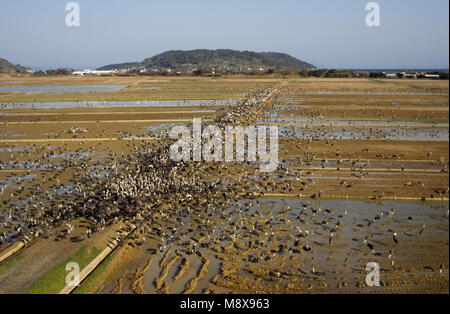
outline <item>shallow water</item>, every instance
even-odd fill
[[[357,291],[357,282],[365,276],[366,257],[393,271],[388,257],[389,249],[393,248],[391,241],[393,229],[397,232],[402,243],[416,237],[422,225],[426,224],[427,228],[423,236],[429,238],[442,237],[448,234],[448,220],[444,216],[448,208],[448,203],[404,202],[387,201],[383,202],[345,201],[328,200],[316,201],[289,199],[260,198],[251,200],[244,199],[223,211],[224,222],[216,225],[208,239],[214,239],[214,244],[209,240],[197,246],[210,262],[207,273],[199,282],[195,292],[200,294],[206,286],[225,292],[230,289],[214,285],[211,278],[221,273],[222,263],[240,265],[237,273],[242,278],[259,278],[247,270],[247,266],[258,264],[261,270],[271,268],[284,273],[290,278],[284,282],[278,281],[279,285],[287,285],[290,279],[297,280],[302,277],[301,282],[317,284],[324,280],[332,290],[341,281],[349,282],[348,291]],[[166,279],[172,293],[182,293],[188,280],[197,276],[202,261],[196,253],[188,256],[192,266],[180,282],[174,282],[174,275],[179,269],[179,263],[175,263],[171,268]],[[154,258],[153,264],[145,274],[143,283],[147,293],[156,293],[154,280],[161,272],[160,261],[164,253],[158,253]],[[409,258],[402,247],[397,246],[394,253],[397,263],[410,264]],[[372,256],[363,241],[367,234],[377,253]],[[297,239],[301,248],[305,243],[313,247],[311,252],[293,250]],[[336,231],[332,246],[328,244],[330,232],[339,220],[341,227]],[[438,253],[434,254],[432,249],[417,243],[416,251],[424,250],[435,258],[439,258]],[[289,270],[300,268],[306,271],[305,275],[293,275]],[[323,273],[323,279],[317,280],[318,276],[311,273],[312,266]],[[174,251],[186,253],[186,248],[177,244]],[[366,232],[362,228],[372,220],[376,221]],[[297,235],[305,230],[310,235],[302,239]],[[190,238],[191,232],[180,238],[180,243]],[[262,279],[270,283],[272,279],[270,273]],[[271,259],[284,262],[271,264]],[[255,262],[249,259],[255,257],[259,260]],[[233,282],[232,277],[228,277],[229,282]],[[235,248],[228,249],[233,243]],[[239,280],[233,283],[239,286]],[[219,249],[228,247],[226,251]],[[301,216],[307,221],[302,222]],[[189,218],[186,223],[191,223]]]
[[[0,181],[0,195],[2,195],[4,191],[8,188],[10,188],[17,189],[19,184],[20,185],[24,182],[32,182],[36,177],[36,175],[32,174],[25,174],[27,175],[17,176],[12,176]]]
[[[343,119],[333,118],[335,119],[319,118],[312,119],[310,118],[288,117],[284,116],[278,117],[272,117],[258,120],[258,123],[273,123],[300,124],[304,124],[310,126],[314,125],[329,126],[341,125],[356,126],[384,126],[388,125],[406,127],[413,127],[426,126],[444,128],[448,128],[450,124],[446,123],[434,123],[431,121],[415,121],[393,120],[387,120],[373,118],[357,119]]]
[[[294,136],[293,137],[300,139],[316,138],[329,139],[362,140],[393,140],[416,141],[449,141],[449,133],[448,129],[440,128],[404,128],[398,127],[394,128],[390,127],[374,127],[370,128],[344,127],[329,127],[325,129],[302,127],[279,126],[280,136],[286,138]]]
[[[0,92],[66,92],[89,91],[104,91],[119,90],[124,88],[128,85],[72,85],[50,86],[19,86],[0,86]]]
[[[19,133],[15,131],[8,131],[4,132],[6,133],[0,134],[0,140],[1,138],[14,137],[22,137],[26,135],[27,134],[21,133]]]
[[[0,152],[20,152],[32,149],[34,148],[31,146],[12,146],[10,147],[6,146],[4,147],[0,147]],[[60,146],[55,146],[47,145],[39,148],[43,148],[47,150],[54,150],[58,148],[60,148]]]
[[[38,102],[16,103],[2,103],[0,107],[7,108],[44,108],[77,107],[133,107],[156,106],[196,106],[233,105],[238,102],[234,100],[191,100],[187,101],[177,100],[169,100],[167,101],[90,101],[68,102]]]

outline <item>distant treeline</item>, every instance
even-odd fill
[[[280,71],[276,71],[272,69],[266,71],[240,72],[229,71],[223,72],[212,71],[209,69],[199,69],[190,73],[176,72],[165,69],[150,71],[144,71],[137,69],[124,70],[108,74],[102,74],[102,76],[204,76],[217,77],[229,75],[246,75],[250,76],[261,75],[271,75],[294,76],[308,78],[306,77],[329,78],[401,78],[418,79],[422,78],[435,79],[449,79],[449,71],[426,71],[422,72],[406,71],[364,71],[346,70],[326,69],[300,70],[292,68],[287,68]],[[36,71],[32,74],[36,76],[71,75],[74,71],[73,69],[61,68],[62,69],[40,71]]]
[[[421,72],[401,71],[397,72],[383,71],[359,71],[351,70],[319,69],[314,70],[307,70],[290,72],[290,74],[296,74],[302,77],[310,77],[333,78],[352,78],[350,77],[359,78],[408,78],[415,79],[424,78],[445,79],[449,79],[449,71],[431,71]]]
[[[43,76],[50,75],[48,76],[57,75],[71,75],[74,71],[73,69],[61,68],[60,69],[52,70],[42,70],[33,72],[33,75],[36,76]]]

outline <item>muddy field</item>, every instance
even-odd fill
[[[256,78],[201,79],[179,78],[24,78],[13,78],[24,86],[125,85],[124,89],[98,92],[0,92],[0,277],[0,293],[58,293],[65,287],[66,263],[76,262],[84,269],[109,245],[114,251],[96,267],[73,293],[449,293],[449,139],[448,81],[406,80]],[[167,160],[168,130],[177,125],[192,126],[192,118],[202,118],[203,124],[279,126],[279,163],[276,172],[260,173],[258,163],[193,162],[178,164]],[[371,262],[379,263],[381,286],[366,286],[366,265]],[[106,103],[138,100],[182,101],[168,104]],[[50,102],[74,102],[90,100],[102,103],[61,107]],[[0,86],[10,86],[11,77],[0,77]]]

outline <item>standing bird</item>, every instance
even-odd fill
[[[393,241],[396,243],[394,244],[398,244],[398,241],[397,234],[395,231],[393,234]]]
[[[442,274],[442,273],[445,268],[444,264],[443,262],[440,266],[440,270],[439,273]]]
[[[367,243],[367,247],[371,250],[371,253],[375,255],[375,252],[374,247],[371,243]]]
[[[421,235],[422,235],[426,227],[425,223],[420,230],[419,233]]]
[[[389,251],[388,259],[390,259],[391,258],[393,254],[393,250],[391,248]]]

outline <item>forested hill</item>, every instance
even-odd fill
[[[188,68],[195,69],[210,69],[214,68],[218,71],[246,71],[269,70],[279,71],[288,68],[302,70],[315,68],[315,66],[284,53],[270,52],[264,52],[260,53],[248,51],[239,51],[226,49],[214,50],[209,50],[201,49],[188,51],[174,50],[165,52],[146,59],[141,62],[130,62],[103,66],[98,70],[111,70],[115,69],[120,70],[135,68],[146,69],[162,69],[185,70]]]
[[[4,59],[0,58],[0,73],[6,73],[25,72],[30,70],[30,69],[26,67],[19,65],[15,65],[8,61]]]

